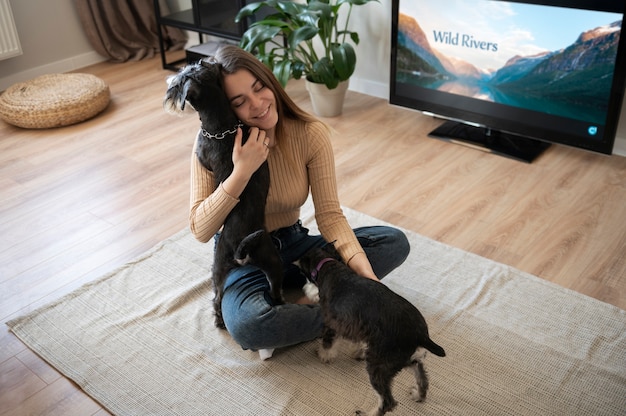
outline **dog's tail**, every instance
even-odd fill
[[[236,250],[234,256],[236,261],[241,265],[251,264],[259,267],[259,261],[268,253],[263,253],[263,249],[268,245],[267,241],[268,235],[264,229],[260,229],[250,234],[243,239]],[[271,244],[270,240],[269,244]]]
[[[280,283],[282,286],[282,281],[283,267],[279,252],[270,235],[266,230],[260,229],[244,237],[235,251],[234,256],[235,261],[241,265],[245,265],[249,264],[260,268],[266,275],[273,276],[278,279],[280,275]]]
[[[283,264],[278,249],[274,244],[269,233],[262,229],[250,234],[243,239],[236,250],[234,256],[235,260],[241,265],[249,264],[257,267],[265,273],[270,286],[270,295],[276,304],[283,304],[284,302],[282,295],[283,271]]]
[[[444,349],[429,338],[425,341],[423,347],[435,355],[441,357],[445,357],[446,354]]]

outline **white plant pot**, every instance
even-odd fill
[[[342,112],[345,95],[349,84],[349,80],[344,81],[339,83],[335,89],[329,89],[323,84],[315,83],[305,80],[305,84],[310,96],[314,113],[319,116],[324,117],[332,117],[340,115]]]

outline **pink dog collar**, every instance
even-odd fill
[[[322,266],[327,263],[332,261],[336,261],[336,259],[331,258],[327,257],[327,258],[322,259],[317,265],[315,269],[311,271],[311,280],[315,283],[317,284],[317,277],[319,273]]]

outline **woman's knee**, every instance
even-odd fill
[[[383,226],[376,226],[374,227],[367,227],[356,230],[356,234],[368,257],[377,275],[380,279],[402,264],[408,256],[410,251],[410,245],[405,233],[399,229],[393,227]]]
[[[391,231],[391,241],[393,242],[394,250],[397,254],[397,257],[401,259],[400,263],[404,262],[408,256],[410,252],[410,244],[406,235],[402,230],[395,228],[390,227]]]
[[[263,341],[267,332],[268,322],[271,322],[272,316],[275,312],[274,308],[266,301],[265,302],[263,293],[256,296],[252,295],[258,299],[248,299],[241,304],[229,303],[229,299],[226,295],[222,306],[224,320],[227,330],[232,337],[242,348],[256,350],[264,348]]]
[[[387,243],[388,266],[388,270],[386,274],[403,264],[410,252],[410,245],[407,237],[405,233],[397,228],[387,227],[388,236]]]

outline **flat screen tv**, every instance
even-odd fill
[[[392,38],[390,103],[418,110],[448,120],[430,136],[466,143],[520,160],[531,162],[553,142],[606,154],[612,153],[623,98],[626,72],[626,37],[621,37],[621,28],[626,6],[626,0],[497,1],[489,0],[392,0]]]

